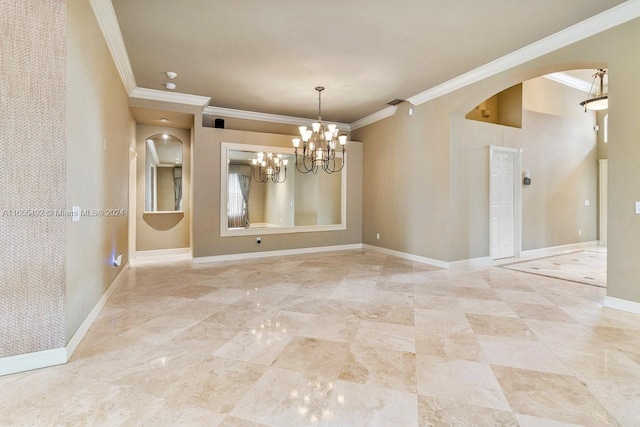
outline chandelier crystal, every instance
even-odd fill
[[[321,112],[321,93],[326,88],[319,86],[314,89],[318,92],[318,121],[312,124],[311,129],[306,126],[300,126],[299,130],[302,137],[293,139],[293,145],[295,149],[296,163],[296,169],[302,173],[307,173],[311,172],[315,174],[321,169],[330,174],[341,171],[344,166],[346,152],[345,147],[347,135],[340,135],[336,125],[332,124],[325,125],[322,121]],[[342,161],[336,166],[336,147],[342,147]],[[302,154],[298,155],[298,149],[302,141]]]
[[[584,101],[579,104],[585,108],[586,113],[588,109],[591,110],[603,110],[608,108],[608,94],[604,94],[604,85],[603,81],[604,77],[607,73],[607,69],[598,69],[593,76],[593,80],[590,92],[590,96],[593,90],[595,85],[596,89],[593,96]]]
[[[274,183],[283,183],[286,179],[286,174],[288,161],[287,159],[283,159],[281,154],[274,155],[273,153],[258,152],[256,158],[251,159],[252,171],[252,177],[256,182],[265,183],[270,180]]]

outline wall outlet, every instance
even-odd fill
[[[635,204],[635,213],[638,215],[640,215],[640,202],[638,201],[636,201]]]
[[[379,240],[380,238],[380,234],[378,233],[376,233],[376,239]]]
[[[582,235],[582,231],[580,230],[578,230],[578,235],[581,236]]]
[[[584,206],[588,206],[586,207],[590,206],[590,200],[585,200],[584,202]]]
[[[80,208],[79,206],[75,206],[73,207],[72,208],[72,222],[78,222],[80,219]]]

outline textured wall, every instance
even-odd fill
[[[61,216],[36,216],[48,209],[62,209],[65,205],[66,124],[66,0],[1,0],[0,6],[0,242],[0,357],[9,356],[61,347],[65,345],[65,218]],[[35,216],[11,217],[7,209],[39,209]]]

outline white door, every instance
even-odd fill
[[[491,148],[490,179],[490,203],[491,255],[492,259],[515,257],[515,178],[516,152]]]
[[[600,159],[599,162],[599,241],[601,246],[607,246],[607,200],[608,178],[608,159]]]

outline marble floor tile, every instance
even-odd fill
[[[328,402],[326,422],[321,423],[321,425],[350,426],[384,426],[413,427],[418,425],[418,403],[416,394],[397,391],[379,387],[338,380]]]
[[[493,370],[514,412],[549,419],[588,426],[608,426],[617,424],[615,420],[595,398],[584,384],[574,376],[557,374],[493,365]]]
[[[333,420],[333,415],[329,408],[329,400],[336,386],[336,382],[322,377],[279,368],[273,367],[267,369],[260,379],[256,381],[230,413],[234,417],[260,424],[272,426],[305,426],[318,423],[324,420]]]
[[[277,331],[256,329],[245,331],[239,333],[213,353],[215,356],[228,358],[257,364],[267,366],[271,365],[280,353],[289,343],[292,339],[293,335]]]
[[[518,427],[519,425],[515,417],[510,411],[506,411],[471,405],[461,401],[454,401],[425,396],[419,396],[420,427],[442,427],[446,426],[467,427],[479,427],[483,426],[490,427],[496,426],[509,427]]]
[[[485,361],[482,349],[475,334],[470,331],[448,333],[439,329],[423,329],[416,331],[416,354],[420,356],[424,355],[435,356],[451,359],[458,359],[476,361]]]
[[[481,299],[476,299],[458,298],[457,300],[465,313],[474,314],[493,315],[491,316],[510,317],[517,318],[518,316],[504,301],[500,301]]]
[[[284,349],[280,353],[272,364],[275,367],[279,367],[311,374],[319,375],[328,378],[336,378],[341,371],[346,359],[349,354],[349,343],[331,341],[305,337],[294,337]]]
[[[333,341],[350,342],[354,340],[362,320],[355,316],[342,316],[334,315],[322,316],[316,315],[314,319],[309,320],[297,334],[303,336],[320,339],[324,339]]]
[[[357,344],[353,344],[350,348],[349,352],[338,378],[342,380],[412,393],[416,393],[416,357],[414,353],[377,348]]]
[[[480,362],[461,360],[452,360],[431,356],[417,356],[417,367],[418,391],[420,395],[456,401],[461,401],[473,405],[502,410],[509,411],[510,407],[489,364]]]
[[[514,319],[502,317],[483,315],[477,315],[467,314],[467,318],[475,334],[480,335],[485,335],[503,337],[508,337],[526,339],[532,339],[536,340],[537,338],[534,334],[521,319]]]
[[[573,372],[563,364],[547,347],[543,342],[535,340],[522,340],[503,337],[481,336],[478,340],[483,352],[484,360],[493,365],[500,365],[513,367],[562,374],[569,374]]]
[[[384,323],[378,322],[362,321],[359,326],[354,341],[355,343],[372,347],[410,352],[415,352],[415,328],[411,326]]]
[[[128,269],[98,317],[66,365],[0,377],[0,424],[45,426],[72,425],[171,425],[239,427],[306,425],[368,426],[469,425],[541,426],[602,425],[640,426],[640,316],[604,308],[605,289],[489,266],[477,266],[444,270],[366,250],[354,250],[195,265],[177,263]]]
[[[558,307],[538,304],[518,303],[511,302],[509,305],[517,314],[521,319],[531,319],[545,321],[565,322],[572,323],[576,323],[578,322]]]

